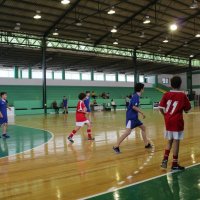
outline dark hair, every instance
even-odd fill
[[[6,92],[1,92],[0,95],[2,96],[8,93]]]
[[[182,83],[182,79],[178,76],[175,76],[171,78],[171,87],[175,89],[180,89]]]
[[[86,94],[90,93],[90,91],[86,91]]]
[[[80,99],[78,100],[83,100],[86,96],[86,94],[84,93],[80,93],[78,97]]]
[[[66,96],[63,96],[64,99]]]
[[[136,83],[134,88],[135,92],[139,92],[144,88],[144,84],[142,83]]]

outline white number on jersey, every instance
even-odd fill
[[[167,102],[167,106],[165,112],[166,114],[169,110],[171,105],[172,104],[173,107],[170,113],[172,115],[174,112],[178,104],[178,101],[174,101],[173,104],[172,103],[172,100],[168,100]]]

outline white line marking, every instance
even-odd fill
[[[13,124],[15,126],[23,127],[28,128],[39,130],[45,131],[51,134],[52,137],[46,142],[40,145],[24,151],[14,154],[2,157],[0,157],[0,159],[9,158],[7,157],[15,156],[20,154],[25,153],[29,151],[33,151],[31,150],[41,147],[45,145],[54,139],[54,134],[51,132],[47,130],[43,129],[35,128],[26,126]]]
[[[159,178],[165,176],[170,175],[178,172],[169,172],[167,173],[153,177],[145,180],[139,181],[135,183],[131,184],[129,184],[125,186],[120,187],[115,190],[116,191],[132,186],[140,184],[146,182]],[[95,197],[109,193],[111,193],[107,191],[105,192],[104,192],[93,195],[81,198],[78,200],[84,200]],[[185,168],[187,169],[200,165],[200,163],[196,163],[198,164],[191,165]]]

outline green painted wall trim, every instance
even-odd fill
[[[28,78],[31,79],[32,79],[32,68],[30,67],[28,67]]]
[[[54,71],[52,71],[52,80],[54,80]]]
[[[14,78],[16,79],[20,78],[19,77],[18,67],[16,66],[14,66]]]
[[[199,89],[200,87],[200,85],[193,85],[193,89]]]
[[[91,81],[94,81],[94,70],[92,68],[91,73]]]
[[[65,71],[66,70],[62,69],[62,80],[65,80]]]
[[[117,71],[115,77],[116,75],[116,82],[118,82],[118,77],[119,73]]]

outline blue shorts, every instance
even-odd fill
[[[134,119],[136,120],[126,120],[126,128],[134,129],[135,128],[144,124],[138,119]]]
[[[6,117],[2,117],[4,118],[0,118],[0,126],[6,123],[8,123],[8,118]]]

